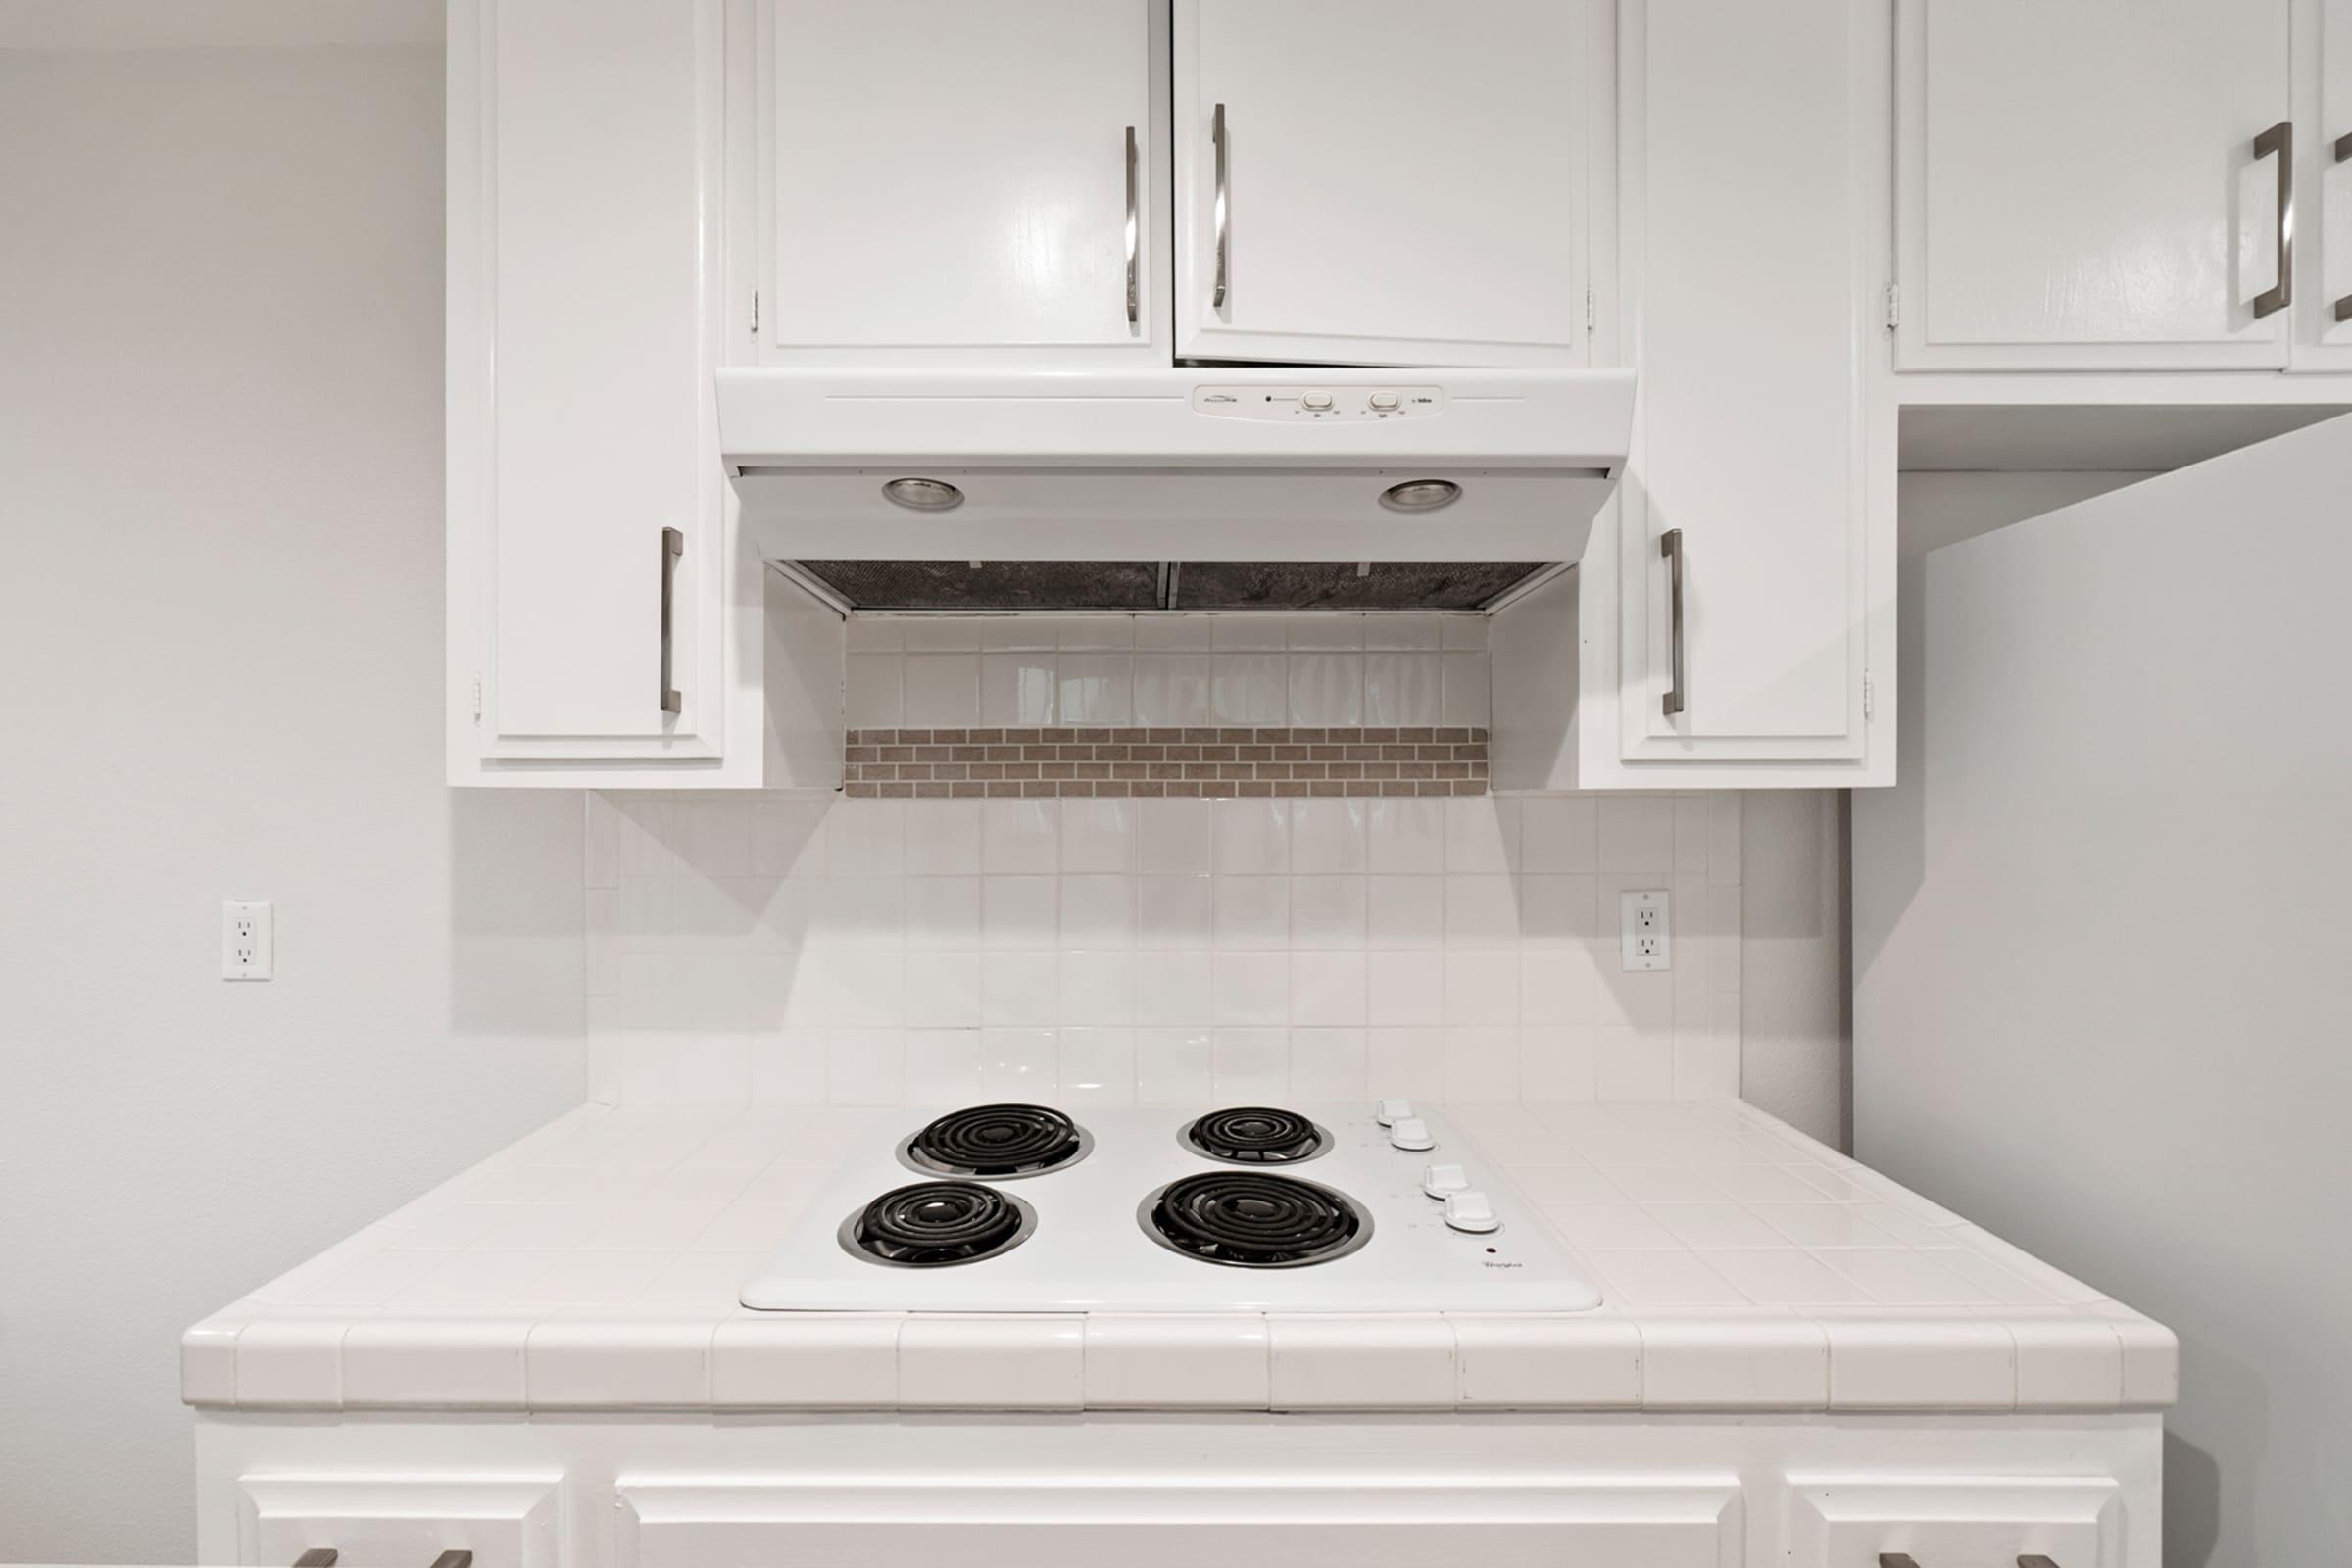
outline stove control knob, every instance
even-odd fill
[[[1399,1099],[1384,1099],[1378,1102],[1375,1114],[1377,1122],[1383,1126],[1393,1126],[1396,1121],[1413,1117],[1415,1113],[1409,1100]]]
[[[1452,1192],[1445,1198],[1444,1218],[1449,1227],[1458,1231],[1475,1234],[1486,1234],[1498,1230],[1501,1224],[1484,1192],[1473,1190]]]
[[[1469,1190],[1469,1183],[1463,1167],[1457,1164],[1435,1164],[1425,1167],[1422,1185],[1424,1193],[1434,1199],[1444,1200],[1450,1194]]]
[[[1398,1119],[1391,1125],[1390,1138],[1393,1147],[1403,1151],[1418,1152],[1435,1149],[1436,1143],[1425,1122],[1419,1118],[1407,1116]]]

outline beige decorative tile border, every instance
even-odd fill
[[[892,798],[1477,796],[1489,792],[1488,730],[1462,727],[1233,728],[1048,727],[998,729],[860,729],[848,732],[844,791],[848,796]]]

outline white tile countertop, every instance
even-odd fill
[[[830,1172],[835,1154],[892,1111],[855,1106],[711,1110],[589,1106],[569,1114],[188,1330],[182,1341],[182,1398],[199,1407],[249,1409],[1502,1409],[2099,1411],[2169,1406],[2177,1396],[2177,1340],[2163,1327],[1740,1102],[1453,1105],[1446,1112],[1535,1201],[1605,1292],[1601,1309],[1554,1315],[757,1313],[735,1296]]]

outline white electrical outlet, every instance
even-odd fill
[[[271,978],[273,969],[273,913],[270,901],[229,901],[222,904],[222,979],[236,981],[265,981]]]
[[[1671,969],[1670,896],[1665,890],[1640,890],[1621,893],[1621,967],[1628,972],[1656,971]]]

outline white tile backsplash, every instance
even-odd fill
[[[1740,970],[1740,801],[1728,796],[1299,801],[1054,800],[719,803],[619,794],[593,797],[588,811],[609,851],[592,858],[589,974],[598,1098],[655,1102],[914,1102],[991,1095],[1090,1103],[1387,1094],[1543,1100],[1718,1098],[1739,1092]],[[1652,885],[1673,891],[1677,968],[1626,975],[1617,959],[1616,893]]]
[[[662,1102],[908,1103],[989,1096],[1088,1103],[1406,1095],[1546,1101],[1722,1098],[1739,1092],[1740,1052],[1741,799],[1736,794],[1274,800],[741,800],[612,794],[588,798],[589,1012],[597,1098]],[[1485,622],[1475,615],[859,618],[850,628],[849,721],[858,727],[1075,724],[1486,724]],[[1674,893],[1675,970],[1627,976],[1617,959],[1616,893],[1650,886]]]

